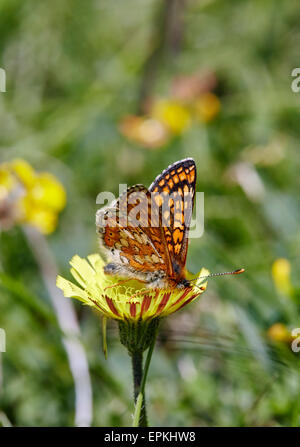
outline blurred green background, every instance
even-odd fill
[[[269,330],[280,322],[288,333],[300,325],[299,262],[300,228],[299,173],[300,95],[291,91],[291,70],[299,65],[300,27],[299,1],[280,2],[273,0],[166,0],[86,0],[55,0],[48,2],[0,0],[0,66],[7,71],[6,93],[0,93],[0,162],[23,157],[38,171],[49,171],[58,178],[67,191],[67,206],[60,215],[57,229],[46,238],[61,275],[70,278],[68,260],[76,253],[83,257],[98,250],[95,229],[96,196],[101,190],[118,194],[119,183],[149,185],[157,175],[171,163],[186,157],[194,157],[198,171],[197,190],[205,192],[205,232],[201,238],[191,240],[186,267],[194,273],[204,266],[214,273],[244,267],[247,272],[240,276],[211,279],[205,295],[182,311],[167,318],[162,327],[150,370],[147,387],[148,415],[152,426],[298,426],[300,421],[300,353],[292,353],[289,336]],[[1,354],[0,383],[0,424],[22,426],[70,426],[74,424],[74,384],[53,309],[38,266],[21,228],[15,226],[0,233],[0,327],[6,330],[6,352]],[[97,314],[73,301],[80,324],[82,339],[88,358],[93,390],[93,426],[124,426],[132,423],[132,392],[130,359],[118,339],[117,325],[110,321],[108,328],[109,357],[106,362],[101,350],[101,320]],[[154,148],[121,134],[120,125],[125,116],[145,114],[147,98],[171,98],[173,77],[190,76],[200,72],[217,79],[211,89],[221,108],[211,120],[193,119],[188,127]],[[280,272],[290,287],[276,286],[272,277],[272,265],[277,258],[286,258],[292,273]]]

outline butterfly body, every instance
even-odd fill
[[[157,177],[148,189],[142,185],[136,185],[127,189],[120,197],[107,207],[97,211],[96,218],[96,225],[101,248],[105,251],[109,261],[104,268],[104,272],[109,275],[114,275],[143,282],[147,287],[160,289],[169,288],[184,288],[191,287],[190,283],[185,276],[185,267],[188,244],[188,233],[193,209],[196,179],[196,167],[194,161],[190,158],[186,158],[171,165]]]

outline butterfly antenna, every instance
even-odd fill
[[[240,274],[244,272],[246,270],[243,268],[242,268],[229,272],[214,273],[207,275],[198,277],[190,280],[191,281],[195,281],[202,278],[208,278],[218,276],[231,275]]]

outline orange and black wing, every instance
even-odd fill
[[[122,266],[125,273],[126,268],[132,272],[154,272],[158,270],[167,270],[163,247],[160,242],[160,238],[155,239],[160,229],[150,229],[148,220],[151,213],[151,196],[147,188],[142,185],[136,185],[127,189],[120,197],[107,207],[99,210],[96,215],[96,225],[101,247],[106,253],[111,261]],[[154,237],[155,242],[151,239]]]
[[[168,252],[173,271],[171,275],[172,277],[180,276],[185,266],[188,246],[188,234],[192,216],[194,201],[196,181],[196,166],[194,160],[190,158],[186,158],[171,165],[156,178],[149,188],[149,191],[152,195],[152,203],[156,210],[154,215],[159,216],[159,225],[162,228],[167,247]]]

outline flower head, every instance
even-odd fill
[[[120,129],[121,133],[129,139],[150,149],[156,149],[162,146],[168,142],[170,136],[168,130],[164,124],[158,120],[152,117],[148,116],[142,116],[130,115],[125,117],[120,124]]]
[[[191,115],[189,109],[179,102],[173,100],[165,99],[166,100],[161,99],[154,102],[151,113],[157,119],[167,126],[171,133],[176,135],[180,135],[190,127],[191,121]]]
[[[62,185],[52,174],[45,172],[39,173],[35,172],[31,165],[24,160],[18,159],[0,164],[0,215],[1,227],[8,228],[17,223],[24,223],[33,225],[40,231],[45,234],[49,234],[55,230],[57,223],[58,213],[64,208],[66,201],[66,194]]]
[[[216,95],[210,92],[208,92],[203,94],[196,100],[194,104],[195,114],[196,118],[201,122],[206,123],[212,121],[219,112],[221,106],[220,101]]]
[[[63,292],[65,296],[75,298],[92,307],[99,311],[105,316],[112,319],[129,321],[148,320],[158,317],[164,317],[180,309],[190,302],[196,299],[200,294],[204,292],[207,286],[207,279],[204,277],[210,273],[204,268],[200,271],[198,280],[193,286],[183,289],[145,289],[140,282],[132,280],[125,283],[127,285],[118,285],[114,286],[119,280],[104,274],[103,268],[105,264],[99,254],[92,254],[87,257],[87,260],[76,255],[70,260],[71,268],[71,273],[79,285],[77,285],[59,276],[57,278],[57,285]]]
[[[290,295],[292,291],[292,286],[290,277],[291,273],[291,264],[287,259],[283,258],[279,258],[274,261],[272,268],[272,275],[274,283],[278,291],[285,295]]]
[[[276,342],[281,342],[290,343],[293,339],[293,337],[287,327],[283,323],[277,322],[270,327],[267,332],[268,337],[272,340]]]

